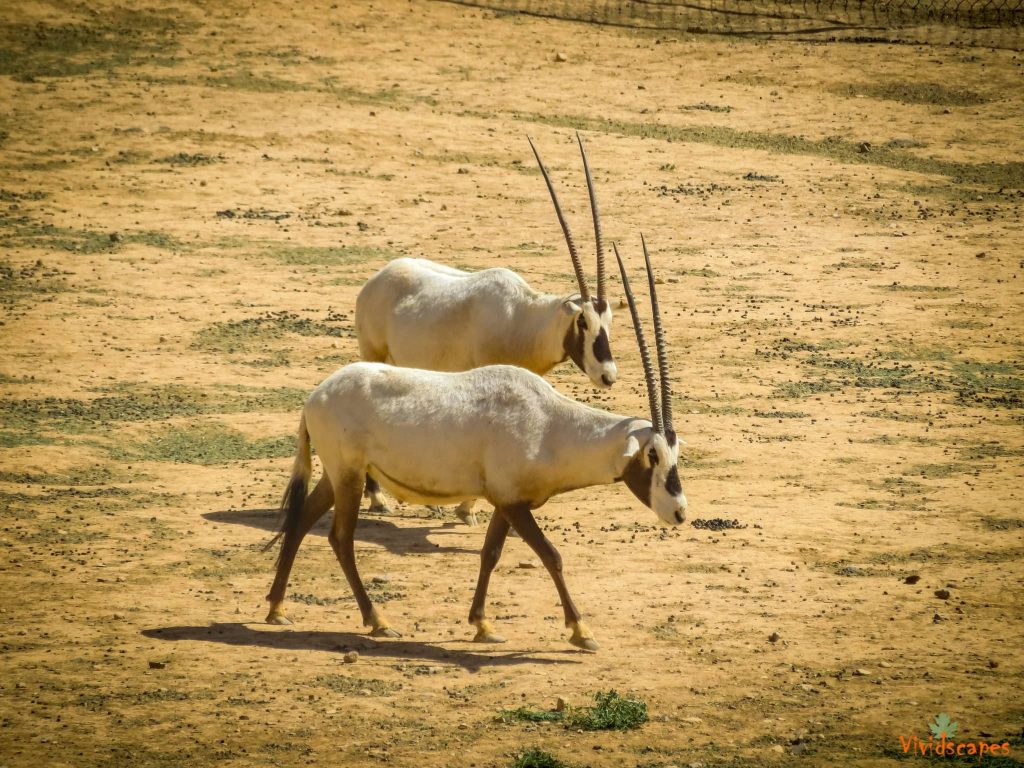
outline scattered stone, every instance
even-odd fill
[[[741,524],[737,519],[729,520],[721,518],[703,519],[697,518],[692,521],[691,525],[695,528],[715,531],[719,531],[727,529],[742,529],[748,527],[744,524]]]
[[[912,585],[916,584],[920,581],[921,577],[917,573],[912,575],[908,576],[904,579],[904,584]]]
[[[939,623],[946,620],[945,619],[945,618],[938,613],[933,614],[933,623]]]
[[[359,653],[356,651],[348,651],[343,655],[343,659],[344,663],[349,664],[356,663],[359,658]]]
[[[568,61],[568,56],[562,52],[557,52],[554,58],[555,62],[563,63]]]
[[[771,752],[780,755],[784,754],[785,748],[781,745],[774,745],[768,750]]]
[[[148,662],[149,668],[158,670],[166,668],[166,662],[158,661],[154,661],[152,660]]]
[[[769,642],[773,643],[777,643],[782,637],[776,632],[772,632],[768,637]]]
[[[114,613],[112,617],[115,620],[124,620],[125,618],[124,614],[118,613]]]
[[[523,569],[533,569],[537,567],[536,563],[529,561],[520,561],[517,567]]]
[[[944,589],[940,589],[935,591],[935,596],[940,599],[944,600],[948,600],[952,594],[948,590]]]
[[[871,672],[862,668],[858,668],[853,671],[854,676],[870,676]]]
[[[988,667],[992,669],[994,669],[998,668],[999,664],[998,660],[990,659],[988,662]]]
[[[690,716],[682,718],[681,717],[681,721],[687,723],[697,725],[695,724],[700,724],[703,722],[702,718],[695,716]]]
[[[556,699],[555,707],[555,711],[562,712],[567,711],[570,706],[570,702],[568,698],[559,695]]]
[[[841,576],[857,576],[864,575],[864,571],[862,569],[855,566],[845,566],[837,571],[837,574]]]
[[[882,662],[879,662],[878,666],[882,668],[891,668],[892,666],[891,664],[885,661],[880,661]]]
[[[116,243],[122,240],[121,235],[117,232],[111,232],[108,236],[110,243]]]

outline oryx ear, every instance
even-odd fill
[[[580,304],[572,300],[567,300],[563,301],[562,307],[564,312],[569,315],[575,315],[583,309]]]
[[[627,440],[624,452],[623,453],[623,458],[628,461],[638,454],[640,447],[639,443],[635,436],[630,435]]]

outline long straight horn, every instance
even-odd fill
[[[669,376],[667,355],[655,285],[655,280],[646,243],[641,233],[641,238],[648,279],[654,326],[656,351],[658,360],[661,395],[661,408],[665,431],[670,443],[675,443],[675,433],[672,420],[671,387]]]
[[[555,208],[556,214],[564,234],[567,244],[580,291],[582,301],[589,301],[589,293],[586,286],[585,278],[580,260],[570,229],[561,209],[554,187],[547,170],[531,138],[528,135],[528,141],[534,153],[545,181]]]
[[[639,316],[623,263],[617,249],[617,245],[613,242],[613,248],[618,265],[633,322],[645,376],[654,431],[664,435],[664,426],[656,392],[656,385],[648,348],[646,344]]]
[[[594,226],[597,257],[597,300],[606,300],[606,289],[605,262],[599,212],[590,169],[587,156],[581,136],[578,131],[576,134],[580,148],[585,172]]]

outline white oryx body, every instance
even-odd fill
[[[367,282],[357,297],[355,323],[361,359],[437,371],[461,371],[492,364],[516,365],[543,375],[575,351],[568,347],[575,341],[574,324],[581,312],[591,333],[582,335],[582,367],[595,385],[607,388],[617,377],[616,364],[602,351],[607,349],[611,313],[607,306],[602,314],[589,302],[581,306],[578,298],[537,293],[518,274],[500,267],[469,273],[424,259],[401,258],[391,262]]]
[[[535,146],[530,141],[553,202],[569,250],[580,294],[561,296],[536,292],[516,273],[500,267],[470,273],[424,259],[400,258],[389,263],[368,281],[357,296],[355,322],[361,360],[436,371],[462,371],[493,364],[515,365],[541,375],[570,358],[599,389],[613,386],[618,372],[610,348],[611,309],[607,297],[600,219],[589,166],[581,137],[577,136],[583,160],[594,223],[597,252],[597,297],[591,298],[575,243],[560,207],[553,184]],[[387,511],[387,504],[371,474],[365,487],[373,511]],[[476,524],[471,499],[465,500],[455,512],[464,522]]]
[[[334,504],[335,513],[329,539],[359,605],[364,622],[378,636],[398,636],[368,597],[355,563],[354,534],[365,477],[371,477],[402,500],[436,504],[485,498],[495,505],[481,552],[481,566],[470,616],[479,642],[501,642],[484,613],[489,579],[511,526],[538,555],[556,584],[573,644],[592,651],[598,648],[565,587],[560,555],[538,526],[531,512],[555,495],[575,489],[621,481],[668,526],[682,524],[687,505],[678,474],[679,445],[671,421],[671,397],[662,332],[649,260],[647,265],[661,374],[661,400],[624,266],[618,260],[643,362],[652,418],[648,420],[615,415],[565,398],[536,374],[518,366],[492,365],[461,372],[439,372],[364,362],[352,363],[333,374],[313,391],[303,408],[291,481],[283,499],[282,545],[275,579],[269,594],[269,623],[289,623],[282,610],[289,574],[299,545],[314,523]],[[310,496],[306,496],[312,469],[311,448],[317,449],[325,475]]]
[[[623,477],[625,465],[653,436],[651,421],[614,415],[564,397],[537,375],[516,366],[489,366],[460,373],[445,373],[360,362],[341,368],[312,392],[304,409],[305,427],[332,483],[353,471],[368,474],[400,500],[426,504],[453,503],[481,497],[498,507],[527,502],[532,510],[542,505],[553,495],[578,488],[612,483]],[[660,500],[654,509],[667,524],[677,525],[687,502],[681,495]],[[665,454],[666,466],[675,467],[676,457]]]

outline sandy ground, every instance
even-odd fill
[[[504,766],[532,746],[575,766],[913,765],[899,738],[926,737],[940,711],[959,723],[958,741],[1010,743],[1009,766],[1024,752],[1022,343],[1024,98],[1021,54],[983,49],[757,41],[659,34],[524,18],[417,0],[368,4],[247,3],[165,6],[23,2],[0,9],[0,211],[2,580],[0,766],[310,765]],[[356,546],[362,573],[404,637],[379,643],[367,637],[321,524],[303,545],[289,592],[292,628],[263,625],[274,554],[265,551],[288,472],[302,397],[333,369],[357,358],[351,318],[358,287],[392,257],[414,254],[469,269],[503,264],[553,294],[574,290],[568,258],[525,136],[541,146],[592,271],[592,240],[574,128],[587,139],[606,231],[636,268],[642,231],[658,264],[676,383],[676,423],[687,443],[681,468],[691,518],[737,520],[742,529],[666,529],[622,487],[598,487],[557,497],[536,514],[564,557],[570,589],[603,648],[592,656],[569,647],[552,582],[522,541],[510,540],[489,591],[505,646],[476,646],[466,622],[483,531],[412,505],[362,519]],[[631,732],[581,732],[557,723],[500,722],[503,709],[551,710],[560,695],[579,708],[610,688],[646,701],[651,722]],[[613,341],[621,383],[600,394],[568,363],[548,377],[564,393],[626,415],[647,413],[628,313],[617,311]]]

